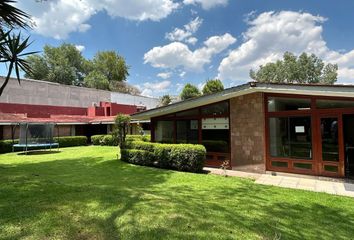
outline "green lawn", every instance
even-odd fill
[[[185,173],[135,166],[116,160],[116,148],[94,146],[62,149],[60,153],[37,155],[0,154],[0,239],[317,239],[354,239],[354,199],[304,191],[258,185],[249,180],[211,175]]]

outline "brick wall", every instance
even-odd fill
[[[252,172],[259,172],[261,173],[265,171],[265,160],[264,143],[265,139],[264,130],[264,120],[263,97],[263,93],[254,93],[230,99],[230,114],[231,146],[231,161],[233,169],[238,170]]]

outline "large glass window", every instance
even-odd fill
[[[179,143],[191,143],[195,144],[198,143],[198,120],[177,120],[176,123],[177,127],[176,142]]]
[[[310,99],[298,98],[293,98],[275,97],[269,97],[268,100],[268,111],[271,112],[281,111],[298,110],[307,110],[311,108],[311,101]]]
[[[321,127],[322,149],[322,157],[323,161],[339,161],[339,153],[338,132],[338,119],[336,118],[322,118],[321,121]]]
[[[206,106],[202,107],[201,111],[202,115],[224,115],[228,113],[229,111],[229,106],[227,101],[223,102],[222,102]]]
[[[305,117],[275,117],[269,118],[269,125],[270,147],[270,155],[273,157],[280,157],[302,159],[312,159],[312,153],[311,130],[311,117],[307,116]]]
[[[156,122],[155,131],[155,140],[156,142],[167,143],[173,143],[174,141],[174,123],[173,121],[169,121],[166,120],[162,121],[158,121]]]
[[[229,151],[229,118],[203,118],[202,121],[202,143],[206,148],[208,152],[213,152],[228,153]]]
[[[316,104],[317,108],[322,109],[340,108],[354,108],[354,101],[342,100],[332,100],[318,99],[317,101],[316,99]]]

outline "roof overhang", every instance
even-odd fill
[[[171,104],[170,105],[153,109],[134,114],[131,116],[136,120],[144,120],[185,110],[221,101],[240,96],[252,93],[275,93],[286,94],[301,95],[318,96],[341,97],[345,97],[354,98],[354,85],[326,85],[292,84],[257,83],[252,82],[227,89],[219,93],[212,94],[179,102]]]

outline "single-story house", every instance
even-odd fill
[[[151,129],[152,141],[170,143],[197,143],[202,144],[206,147],[207,153],[206,165],[219,167],[223,162],[228,161],[231,169],[253,172],[260,172],[271,171],[337,177],[354,177],[354,85],[332,85],[286,84],[262,83],[251,82],[242,85],[230,88],[218,93],[204,96],[133,114],[132,117],[137,120],[151,120]]]

